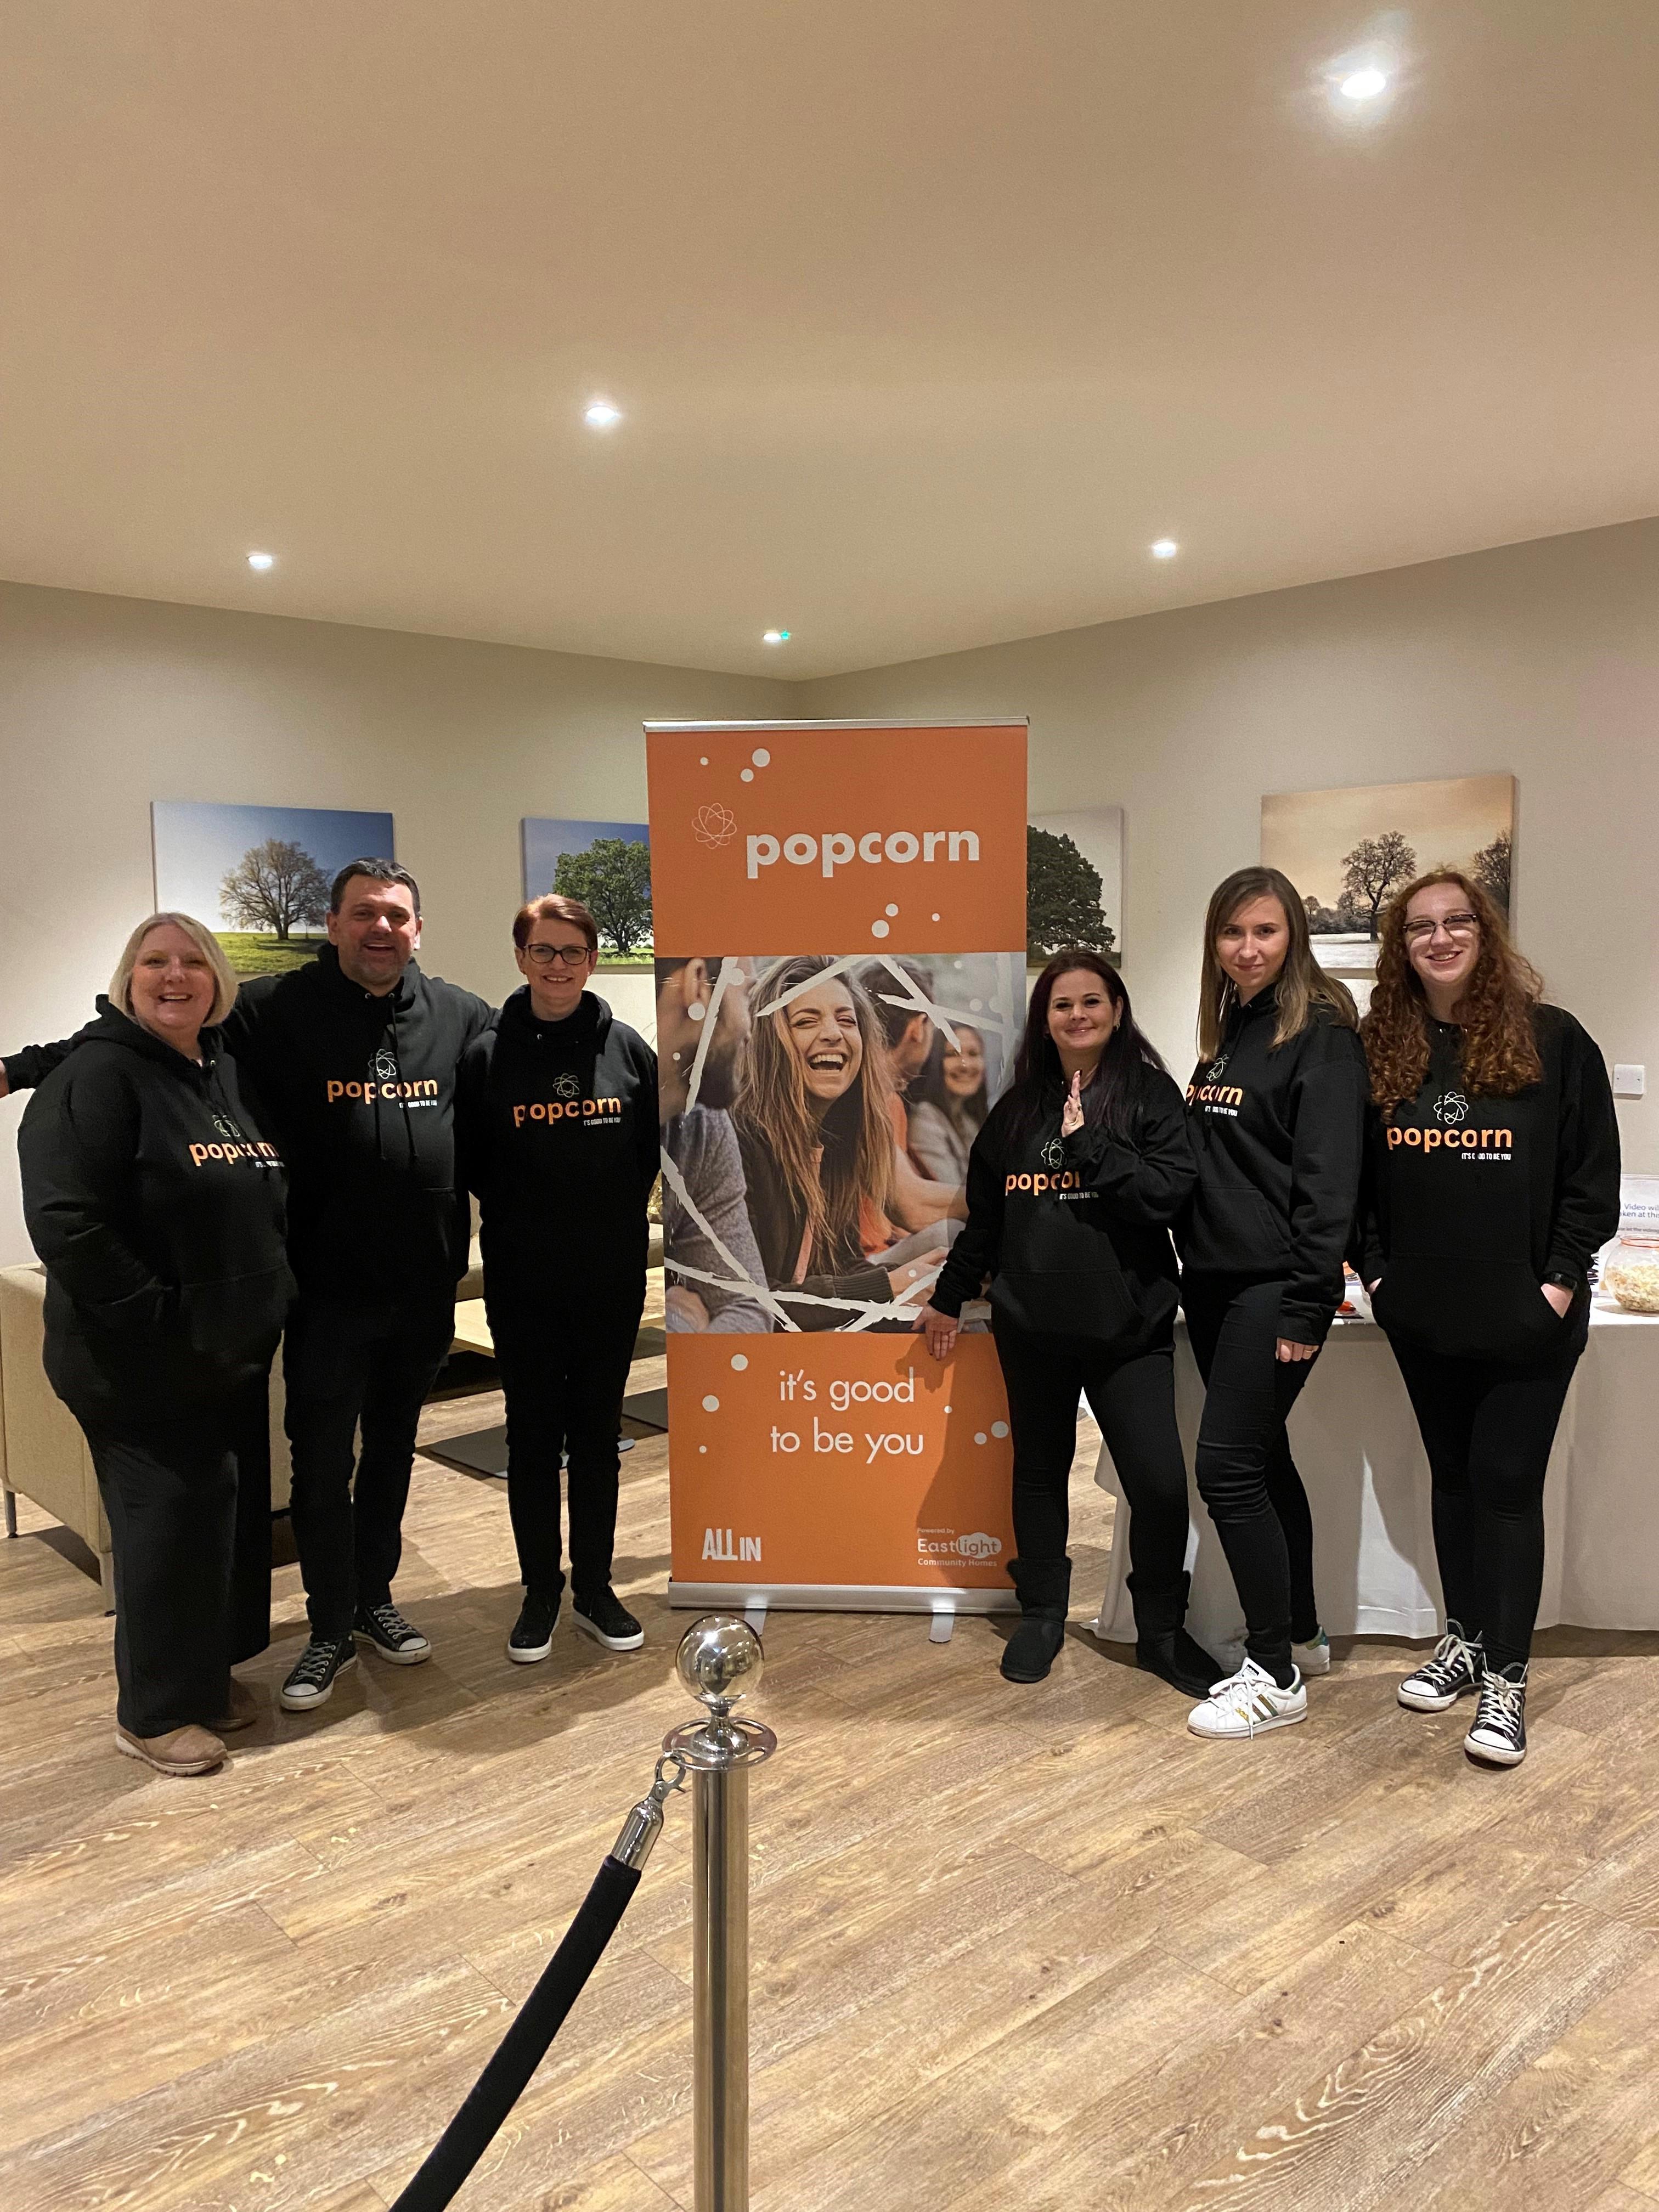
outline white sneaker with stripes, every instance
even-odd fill
[[[1188,1725],[1191,1733],[1210,1740],[1251,1739],[1256,1735],[1306,1720],[1308,1708],[1306,1690],[1299,1670],[1289,1688],[1279,1687],[1270,1673],[1247,1655],[1237,1674],[1213,1686],[1206,1699],[1189,1712]]]

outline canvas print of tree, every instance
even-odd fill
[[[525,898],[528,900],[553,891],[580,899],[593,915],[599,933],[602,965],[650,967],[653,953],[650,860],[647,827],[645,823],[526,817],[522,822]]]
[[[395,858],[391,813],[188,801],[156,801],[151,810],[156,907],[191,914],[211,927],[239,975],[276,973],[302,964],[326,941],[325,921],[330,886],[339,868],[357,857]]]
[[[1123,812],[1118,806],[1100,806],[1035,815],[1027,823],[1027,906],[1028,959],[1040,965],[1062,946],[1087,946],[1101,951],[1116,965],[1121,955]]]
[[[1261,861],[1283,870],[1304,897],[1316,953],[1324,966],[1359,975],[1373,972],[1381,917],[1390,899],[1416,875],[1439,866],[1455,866],[1480,880],[1507,913],[1510,909],[1516,787],[1512,775],[1492,775],[1264,796],[1261,821]]]

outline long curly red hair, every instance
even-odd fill
[[[1458,870],[1441,867],[1419,876],[1394,898],[1382,917],[1374,993],[1361,1026],[1374,1099],[1385,1115],[1419,1093],[1431,1060],[1430,1016],[1423,986],[1410,962],[1404,932],[1410,900],[1420,891],[1440,884],[1457,886],[1480,924],[1480,951],[1460,1006],[1463,1080],[1474,1093],[1510,1097],[1542,1079],[1543,1068],[1534,1031],[1533,1013],[1544,992],[1543,979],[1512,944],[1504,912],[1484,888]]]

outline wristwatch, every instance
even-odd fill
[[[1558,1287],[1575,1295],[1582,1285],[1582,1278],[1571,1273],[1559,1270],[1548,1273],[1543,1279],[1546,1285]]]

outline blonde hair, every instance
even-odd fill
[[[112,1005],[122,1013],[132,1018],[131,979],[146,938],[157,927],[173,925],[192,939],[216,978],[214,1002],[204,1026],[216,1025],[223,1021],[235,1001],[240,983],[220,944],[210,931],[193,917],[178,911],[161,911],[151,915],[135,929],[125,945],[106,993]]]
[[[1218,1055],[1236,993],[1219,961],[1215,945],[1220,928],[1248,904],[1262,896],[1274,898],[1285,913],[1289,942],[1285,961],[1277,981],[1277,1023],[1271,1048],[1277,1048],[1299,1035],[1312,1018],[1315,1006],[1323,1005],[1340,1025],[1358,1030],[1358,1010],[1346,986],[1322,969],[1313,953],[1305,904],[1288,878],[1276,868],[1255,866],[1237,870],[1221,883],[1211,897],[1205,921],[1198,1030],[1200,1060],[1211,1060]]]

